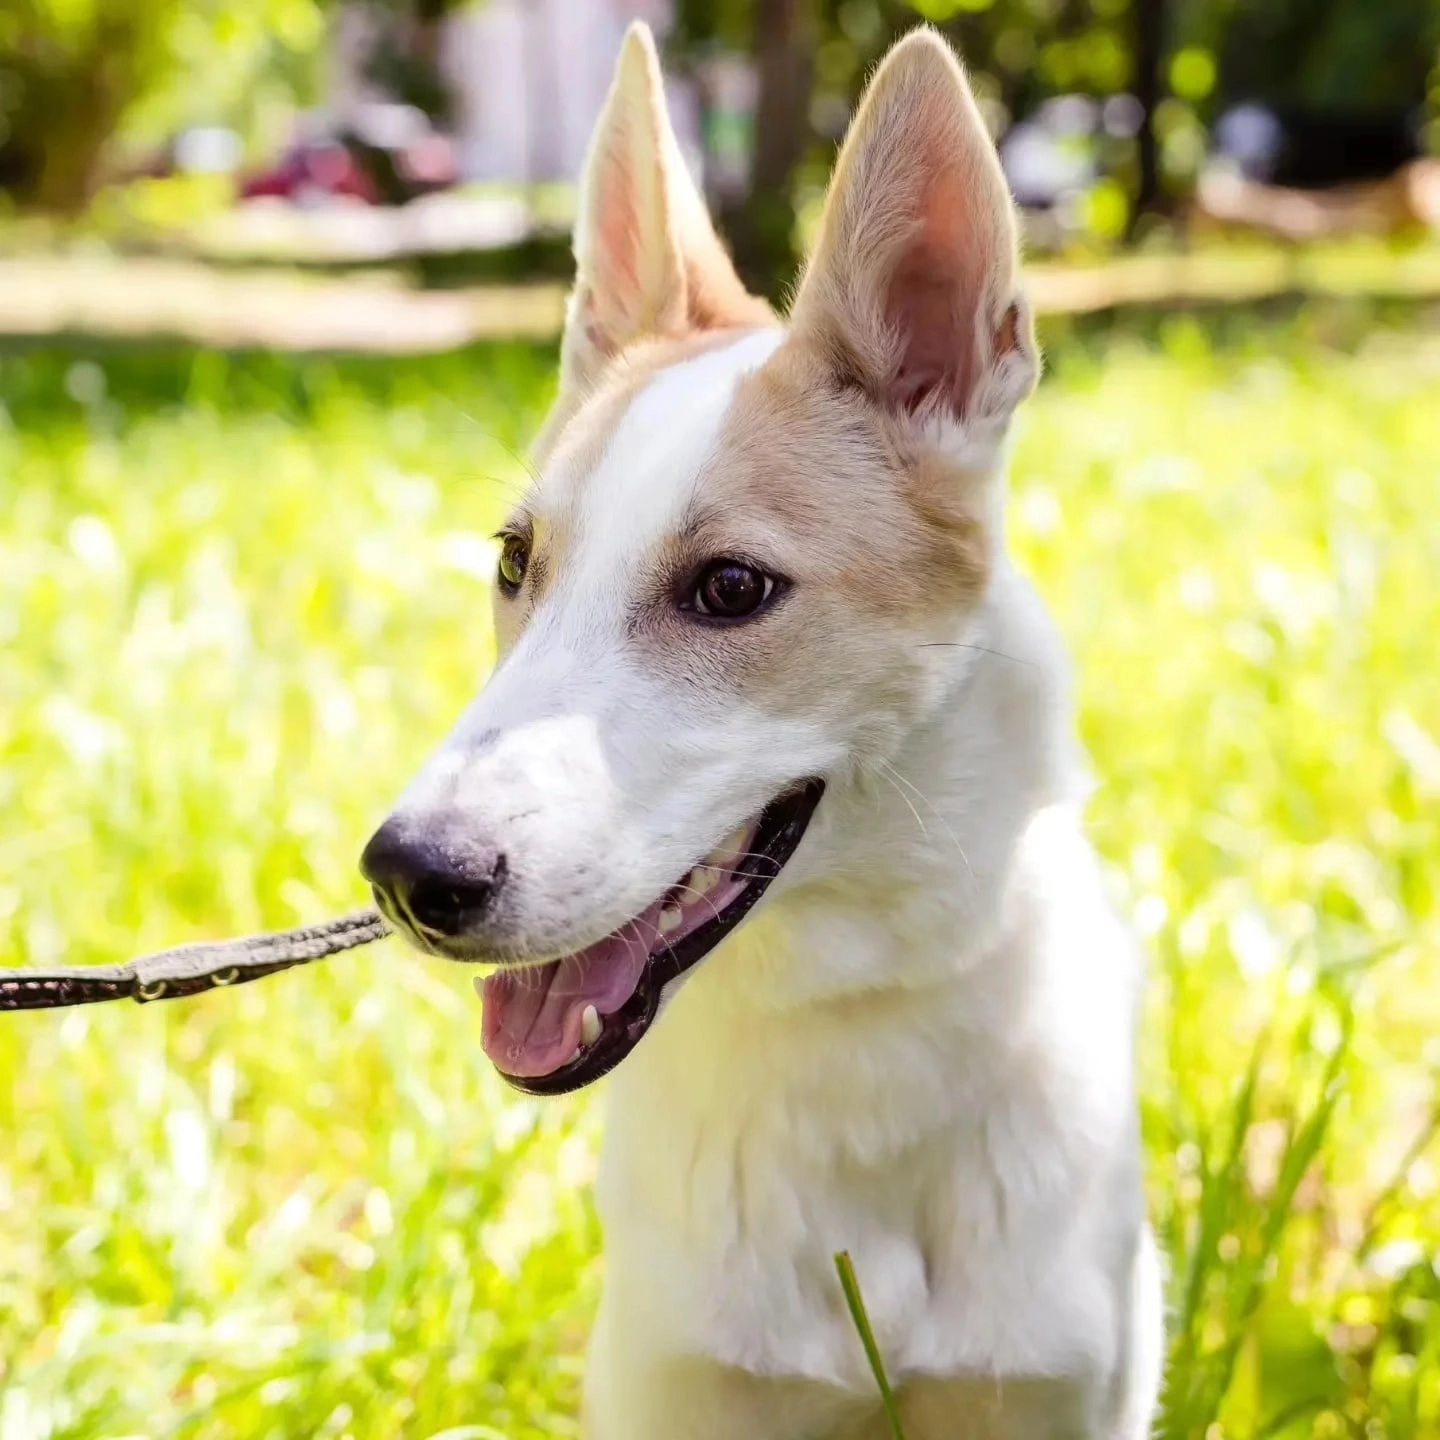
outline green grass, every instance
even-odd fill
[[[881,1403],[893,1440],[907,1440],[899,1414],[898,1405],[878,1343],[875,1337],[849,1251],[841,1251],[834,1257],[837,1274],[848,1312],[861,1342],[881,1399]]]
[[[1152,1211],[1170,1256],[1173,1348],[1165,1440],[1255,1436],[1427,1437],[1440,1433],[1440,1158],[1434,1145],[1440,1024],[1440,342],[1403,318],[1369,326],[1328,314],[1054,332],[1051,373],[1019,436],[1012,533],[1078,654],[1083,732],[1099,775],[1092,829],[1154,960],[1142,1043]],[[369,830],[488,666],[488,531],[524,472],[516,456],[549,394],[551,355],[535,348],[493,347],[417,362],[324,361],[157,351],[25,352],[0,364],[0,963],[108,960],[183,940],[321,918],[361,898],[354,860]],[[573,1436],[580,1356],[600,1277],[589,1194],[598,1114],[589,1100],[531,1103],[505,1093],[483,1059],[469,979],[388,943],[305,972],[177,1005],[0,1019],[0,1437]]]

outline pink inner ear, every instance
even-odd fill
[[[976,221],[974,198],[968,197],[949,167],[933,167],[939,170],[922,197],[918,226],[901,248],[886,295],[886,319],[902,340],[894,371],[887,386],[887,397],[895,407],[911,413],[927,403],[938,403],[954,415],[962,415],[978,377],[980,357],[976,327],[983,322],[985,279],[990,265],[1000,258],[987,254],[987,241]]]
[[[640,282],[638,257],[641,243],[641,223],[638,211],[638,189],[623,137],[617,136],[607,149],[603,170],[598,178],[599,201],[593,262],[604,287],[615,293],[628,296],[638,291]]]
[[[965,318],[950,268],[924,252],[908,257],[892,281],[887,298],[887,318],[902,340],[897,366],[887,388],[890,401],[897,408],[911,414],[928,403],[938,402],[951,412],[962,413],[973,379],[973,327]]]

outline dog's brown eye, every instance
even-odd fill
[[[773,577],[751,567],[734,561],[721,561],[707,568],[699,577],[692,600],[694,610],[704,616],[723,619],[739,619],[753,614],[770,598],[776,583]]]
[[[501,587],[508,593],[515,593],[524,580],[529,557],[529,545],[523,537],[514,534],[504,536],[502,550],[498,565],[498,574]]]

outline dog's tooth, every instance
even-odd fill
[[[748,827],[741,827],[706,858],[707,865],[721,871],[730,871],[747,851]]]
[[[658,928],[662,934],[669,933],[678,927],[682,920],[682,912],[678,907],[667,905],[661,909],[658,921]]]
[[[695,895],[702,897],[714,889],[719,879],[717,872],[707,864],[696,865],[687,877],[686,882]]]
[[[582,1015],[582,1025],[581,1029],[582,1043],[587,1046],[595,1043],[602,1033],[602,1025],[596,1007],[592,1005],[587,1005]]]

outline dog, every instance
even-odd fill
[[[583,175],[557,398],[534,451],[534,485],[498,535],[497,669],[367,845],[361,866],[389,920],[423,951],[493,967],[481,984],[484,1048],[507,1080],[532,1095],[575,1091],[612,1071],[597,1188],[607,1268],[583,1389],[588,1440],[878,1440],[893,1433],[836,1273],[837,1252],[849,1252],[908,1440],[1026,1437],[1138,1440],[1150,1426],[1162,1365],[1160,1266],[1145,1214],[1133,1051],[1142,966],[1080,826],[1086,776],[1074,739],[1064,652],[1042,605],[1007,557],[1004,529],[1006,433],[1040,366],[1020,281],[1014,207],[962,67],[941,37],[923,28],[900,40],[877,70],[840,153],[815,246],[785,324],[742,286],[680,156],[649,31],[629,30]]]

